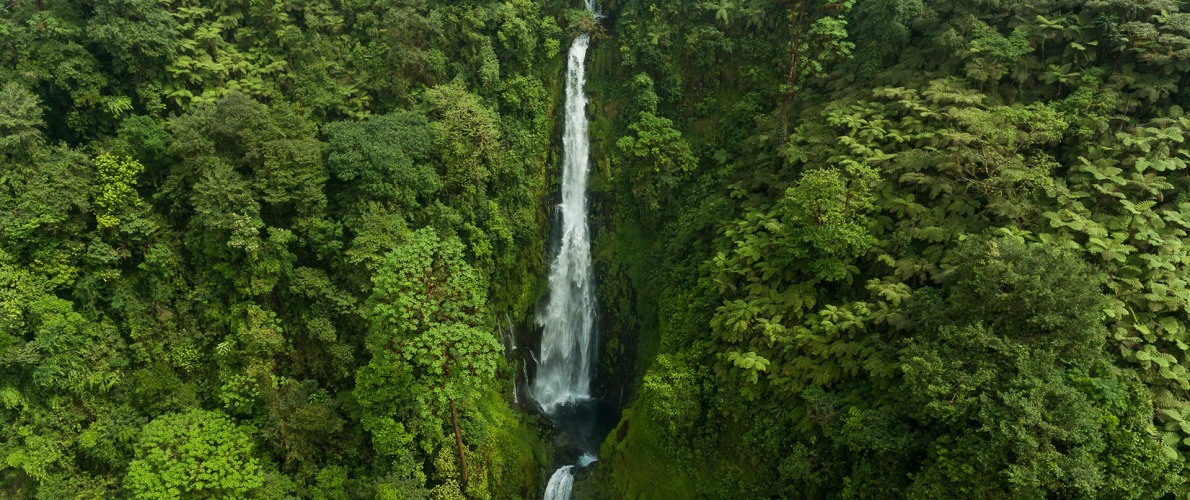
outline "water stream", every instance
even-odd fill
[[[573,475],[574,467],[586,467],[598,460],[593,454],[583,454],[576,465],[567,465],[560,468],[552,475],[547,486],[543,499],[546,500],[568,500],[571,494],[574,476]]]
[[[558,469],[550,478],[543,498],[545,500],[569,500],[573,484],[573,465],[567,465]]]
[[[550,269],[548,304],[537,314],[537,321],[543,330],[537,372],[532,391],[534,398],[546,413],[552,413],[561,405],[590,398],[589,389],[595,351],[595,301],[591,269],[590,236],[587,218],[586,186],[589,167],[589,140],[587,134],[586,97],[583,88],[585,78],[584,61],[589,41],[587,34],[576,39],[570,49],[566,85],[565,124],[563,139],[563,171],[557,231],[560,231],[559,248]]]

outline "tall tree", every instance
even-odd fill
[[[373,359],[357,375],[356,397],[367,411],[363,424],[373,433],[378,446],[392,433],[402,434],[407,426],[432,450],[441,435],[443,415],[449,415],[459,453],[459,460],[465,484],[467,461],[456,408],[458,402],[467,405],[494,375],[501,358],[502,345],[489,329],[491,320],[486,309],[486,287],[478,274],[463,258],[463,244],[455,237],[440,238],[433,228],[424,228],[409,235],[408,239],[388,255],[382,268],[374,278],[374,292],[369,302],[373,324],[367,339]],[[390,382],[404,380],[404,387]]]

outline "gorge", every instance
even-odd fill
[[[0,3],[0,435],[0,498],[528,499],[847,498],[1190,498],[1190,319],[1190,18],[1186,0],[685,0],[444,0],[14,0]]]
[[[591,266],[591,242],[586,191],[590,165],[590,141],[588,136],[587,97],[584,90],[586,53],[590,43],[590,34],[582,34],[573,41],[568,53],[565,86],[561,195],[554,228],[559,243],[550,269],[548,300],[535,319],[542,330],[536,375],[531,394],[541,409],[561,432],[570,434],[585,452],[578,464],[561,466],[550,477],[545,494],[546,500],[570,499],[573,467],[585,467],[596,460],[593,454],[598,437],[591,434],[599,403],[592,399],[590,388],[598,339],[594,282]],[[594,3],[586,2],[588,12],[594,13]]]

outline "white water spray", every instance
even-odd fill
[[[595,351],[595,301],[591,268],[590,241],[587,217],[586,189],[589,166],[588,120],[586,114],[587,98],[583,89],[585,78],[585,59],[590,37],[584,33],[575,40],[569,51],[566,88],[562,191],[559,226],[560,245],[549,275],[549,300],[544,311],[538,311],[537,322],[543,329],[539,361],[532,392],[534,398],[546,413],[552,413],[560,405],[590,398],[589,389]],[[593,2],[587,1],[587,7],[593,11]]]
[[[511,318],[509,314],[505,313],[505,318],[508,330],[510,337],[511,350],[514,351],[517,349],[516,338],[516,330]]]
[[[572,473],[573,465],[567,465],[558,469],[551,477],[547,485],[543,500],[569,500],[570,498],[574,478]]]
[[[560,468],[552,475],[547,485],[544,497],[544,500],[569,500],[573,486],[574,475],[573,474],[575,465],[568,465]],[[577,467],[585,468],[599,459],[590,453],[580,456]]]
[[[563,172],[561,190],[560,219],[555,229],[560,234],[558,251],[550,269],[548,302],[544,311],[538,311],[537,321],[543,332],[537,369],[532,389],[532,396],[546,413],[553,416],[558,407],[569,403],[590,399],[590,383],[595,351],[595,299],[591,266],[591,245],[587,214],[586,190],[589,162],[588,120],[586,114],[587,98],[584,92],[585,76],[585,58],[591,37],[584,33],[574,41],[568,54],[563,142]],[[555,471],[549,479],[544,496],[545,500],[569,500],[572,490],[574,465],[566,465]],[[586,467],[597,458],[588,454],[579,459],[578,467]],[[586,8],[595,14],[594,0],[586,0]]]

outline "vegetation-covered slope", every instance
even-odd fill
[[[1190,14],[1176,1],[1024,1],[862,0],[670,2],[615,1],[605,44],[596,56],[595,113],[608,117],[602,129],[613,233],[603,238],[604,300],[621,317],[637,313],[646,370],[635,402],[604,445],[599,491],[606,496],[687,497],[1153,497],[1186,490],[1190,405],[1190,374],[1187,370],[1187,230],[1190,226],[1186,96],[1178,91],[1190,67]],[[656,235],[643,244],[624,244],[640,235]]]
[[[1186,359],[1190,212],[1185,81],[1190,58],[1190,7],[1177,0],[751,0],[607,0],[599,21],[561,1],[523,0],[492,2],[313,0],[16,0],[0,4],[0,498],[527,498],[539,494],[547,451],[533,428],[509,406],[512,369],[502,358],[495,316],[528,312],[538,294],[562,46],[578,31],[596,32],[589,63],[598,269],[606,332],[601,374],[632,382],[623,418],[604,443],[601,461],[576,492],[613,498],[868,497],[1157,497],[1190,493],[1190,373]]]
[[[546,454],[539,439],[508,406],[511,373],[503,359],[494,316],[528,311],[542,258],[551,115],[558,92],[561,5],[533,0],[490,2],[41,0],[3,2],[0,17],[0,498],[286,498],[535,497]]]

